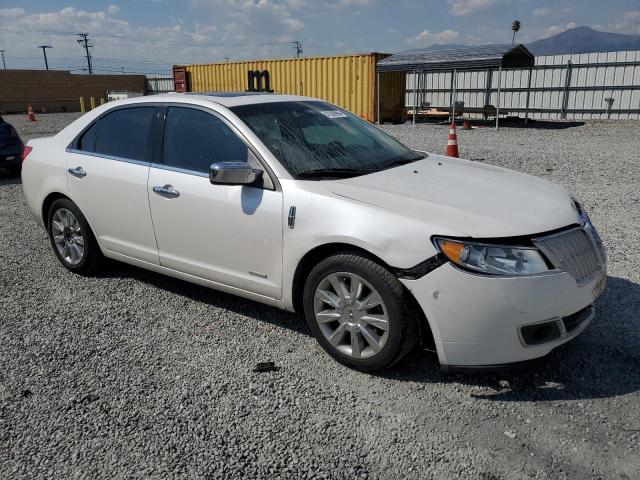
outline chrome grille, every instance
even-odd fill
[[[595,274],[604,270],[603,260],[599,252],[594,239],[584,228],[576,228],[566,231],[534,239],[534,243],[548,258],[556,268],[566,271],[572,275],[578,284],[583,284],[590,280]]]

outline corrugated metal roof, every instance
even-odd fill
[[[394,54],[378,62],[376,70],[381,72],[390,71],[426,71],[462,69],[471,70],[495,67],[512,68],[527,68],[534,65],[534,56],[522,45],[483,45],[465,47],[436,51],[431,51],[424,49],[418,49]]]

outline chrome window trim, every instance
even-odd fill
[[[121,162],[134,164],[144,166],[150,166],[152,162],[131,159],[94,152],[89,152],[68,147],[64,150],[68,153],[78,154],[90,156],[112,160]]]
[[[186,174],[205,178],[209,178],[209,174],[199,171],[170,166],[159,163],[151,163],[149,168],[155,168],[168,171],[172,171],[178,173]]]
[[[150,107],[158,108],[162,106],[161,102],[150,101],[148,102],[144,102],[113,106],[103,112],[92,120],[80,130],[68,144],[67,149],[76,150],[76,146],[79,139],[85,132],[107,115],[120,110],[137,108]]]
[[[85,155],[128,163],[157,168],[178,173],[182,173],[200,177],[209,177],[208,172],[204,172],[165,165],[162,161],[158,162],[153,159],[149,161],[144,161],[131,159],[93,152],[84,151],[73,147],[77,141],[83,134],[87,130],[104,116],[116,111],[129,108],[144,107],[157,107],[168,108],[173,107],[188,108],[203,111],[213,115],[230,128],[241,140],[253,154],[271,180],[274,186],[273,191],[282,191],[279,180],[268,163],[253,144],[245,135],[241,130],[237,128],[231,120],[224,115],[224,113],[213,108],[197,104],[185,103],[177,101],[162,102],[143,102],[129,105],[119,105],[107,110],[93,120],[79,132],[69,144],[65,150],[68,153],[80,154]],[[226,109],[226,107],[216,103],[216,105]],[[164,130],[164,120],[162,127]]]

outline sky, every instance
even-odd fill
[[[50,68],[72,70],[81,73],[86,66],[83,50],[77,42],[77,32],[89,33],[96,73],[170,73],[172,64],[207,63],[264,58],[285,58],[295,56],[294,40],[302,42],[304,56],[373,52],[396,52],[435,44],[464,44],[511,43],[511,23],[516,18],[523,23],[516,42],[525,43],[559,33],[569,28],[585,25],[605,31],[640,35],[640,0],[452,0],[107,0],[60,1],[56,0],[0,0],[0,50],[4,48],[7,68],[45,68],[40,44],[53,46],[47,52]]]

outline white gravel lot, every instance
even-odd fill
[[[268,307],[114,262],[95,278],[74,277],[57,263],[44,232],[27,211],[19,180],[0,176],[0,478],[223,478],[538,479],[640,479],[640,138],[640,122],[615,121],[574,124],[537,124],[532,128],[458,130],[461,156],[534,174],[560,183],[585,204],[603,237],[609,256],[608,289],[598,302],[598,318],[582,336],[529,368],[486,375],[442,375],[432,354],[417,352],[383,375],[367,375],[346,369],[326,356],[296,316]],[[449,128],[433,125],[382,127],[413,147],[442,153]],[[23,116],[7,116],[25,139],[52,134],[77,117],[73,114],[47,114],[30,125]],[[276,373],[251,373],[256,362],[274,360],[281,368]]]

